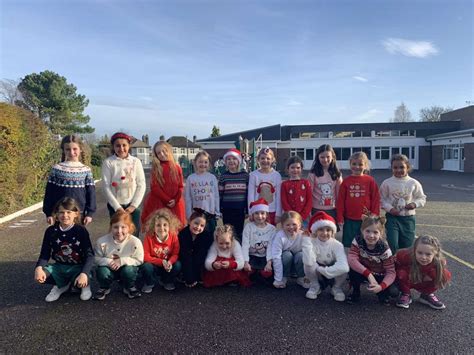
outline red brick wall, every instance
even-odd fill
[[[419,147],[419,152],[418,165],[419,165],[418,169],[421,170],[431,170],[430,162],[431,160],[431,151],[430,146],[423,146]]]
[[[439,145],[441,146],[433,146],[432,149],[432,170],[441,170],[443,167],[443,146]]]
[[[474,173],[474,143],[466,143],[468,144],[464,144],[464,158],[465,156],[464,165],[464,172],[469,173]]]

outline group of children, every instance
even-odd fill
[[[109,292],[113,281],[120,280],[125,294],[132,299],[151,292],[157,283],[168,291],[175,290],[175,279],[180,278],[190,288],[202,283],[206,288],[233,283],[249,287],[253,281],[271,283],[276,288],[285,288],[289,279],[295,277],[297,284],[305,288],[307,298],[314,299],[329,285],[335,301],[359,302],[361,285],[366,282],[368,291],[377,295],[380,303],[388,304],[390,296],[398,296],[397,306],[407,308],[411,302],[410,289],[421,292],[420,301],[436,309],[445,307],[434,293],[445,286],[450,279],[438,240],[429,236],[415,237],[415,209],[423,206],[427,200],[420,183],[409,176],[410,162],[405,155],[393,155],[391,162],[393,176],[382,183],[380,189],[368,172],[370,163],[365,153],[357,152],[349,158],[351,174],[343,180],[336,163],[335,152],[329,144],[319,147],[308,179],[302,178],[303,162],[298,156],[289,157],[287,164],[288,180],[282,181],[281,175],[272,167],[276,159],[271,148],[260,149],[257,158],[259,169],[250,173],[241,170],[242,157],[238,149],[231,149],[223,156],[227,171],[217,179],[210,171],[210,155],[201,150],[194,159],[195,172],[184,181],[180,166],[173,160],[172,147],[162,140],[154,145],[150,189],[141,214],[139,208],[145,193],[145,179],[141,161],[129,154],[131,137],[119,131],[110,138],[114,154],[105,160],[102,167],[102,176],[111,219],[109,233],[99,239],[93,248],[86,227],[96,209],[94,184],[90,169],[81,162],[82,144],[77,136],[67,136],[62,140],[63,160],[53,167],[46,189],[44,209],[50,227],[46,231],[34,278],[41,283],[47,282],[55,285],[45,300],[54,301],[69,289],[80,288],[82,301],[92,298],[89,281],[95,264],[95,274],[99,287],[93,298],[103,300]],[[344,290],[348,279],[352,292],[346,297]],[[342,229],[342,244],[334,237]],[[144,232],[143,244],[138,237],[140,230]],[[141,292],[137,286],[138,277],[142,280]],[[379,217],[381,206],[385,211],[385,217]],[[223,225],[216,223],[222,217]],[[47,263],[52,257],[54,264]]]

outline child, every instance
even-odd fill
[[[259,165],[259,169],[251,172],[249,176],[248,203],[255,201],[260,198],[264,198],[269,204],[268,222],[275,226],[279,221],[281,213],[281,200],[280,196],[281,180],[281,175],[271,167],[275,161],[274,152],[268,147],[258,151],[257,160]]]
[[[134,224],[139,232],[140,230],[140,212],[139,208],[145,193],[146,185],[144,171],[140,160],[129,153],[131,137],[122,132],[118,132],[111,136],[111,142],[114,155],[105,159],[102,165],[102,175],[108,210],[110,217],[119,210],[123,210],[131,215]]]
[[[282,182],[281,187],[281,203],[283,212],[294,211],[298,212],[301,216],[304,222],[307,222],[311,212],[312,204],[311,186],[309,180],[301,178],[303,167],[303,160],[297,156],[293,156],[288,159],[286,168],[289,174],[290,179]]]
[[[95,251],[95,259],[97,266],[96,273],[96,277],[100,287],[93,297],[97,300],[104,300],[109,293],[111,285],[114,280],[120,280],[123,287],[123,292],[131,299],[142,296],[135,286],[139,267],[143,263],[144,253],[142,243],[138,238],[133,235],[135,228],[130,215],[123,211],[118,211],[111,217],[109,233],[97,240]]]
[[[272,276],[272,264],[271,243],[276,230],[275,226],[267,223],[267,215],[269,210],[267,201],[262,198],[250,204],[250,213],[252,217],[252,221],[248,222],[244,228],[242,240],[242,249],[244,261],[244,270],[250,273],[258,272],[265,280]]]
[[[158,141],[153,147],[153,153],[152,168],[150,182],[150,192],[146,198],[141,216],[141,223],[144,225],[151,213],[161,208],[169,208],[176,216],[180,221],[183,226],[186,225],[184,199],[182,195],[184,187],[183,176],[181,167],[174,160],[172,152],[173,147],[165,141]]]
[[[318,211],[324,211],[335,219],[336,219],[336,202],[340,186],[342,182],[342,176],[340,171],[337,166],[335,153],[330,144],[323,144],[316,150],[316,157],[314,161],[308,177],[312,188],[312,213],[314,214]]]
[[[163,208],[154,212],[149,219],[144,242],[144,263],[142,267],[145,284],[142,289],[142,293],[151,293],[157,281],[168,291],[172,291],[176,288],[174,282],[181,269],[181,265],[178,259],[179,251],[180,247],[177,232],[180,226],[180,223],[176,216],[167,208]]]
[[[393,176],[383,181],[380,188],[382,206],[386,213],[387,222],[386,226],[388,243],[394,253],[400,248],[407,248],[412,246],[415,236],[415,209],[424,206],[426,202],[426,196],[423,192],[422,186],[419,182],[408,175],[411,170],[411,165],[407,157],[401,154],[394,154],[391,159],[391,165]]]
[[[343,229],[343,243],[344,247],[349,248],[354,237],[359,234],[362,221],[361,218],[363,214],[367,214],[380,215],[380,196],[378,187],[373,177],[364,174],[369,171],[369,161],[365,152],[355,152],[349,159],[352,175],[346,178],[342,183],[339,192],[336,205],[337,209],[337,220],[339,227]]]
[[[237,239],[241,240],[242,233],[244,226],[245,217],[247,212],[247,199],[249,175],[246,171],[241,171],[240,167],[242,162],[242,156],[239,150],[232,148],[227,151],[224,155],[224,161],[227,170],[219,177],[219,185],[220,205],[224,224],[229,224],[233,226]]]
[[[208,153],[204,151],[199,151],[194,160],[194,167],[196,172],[187,177],[185,190],[186,212],[186,217],[189,219],[194,208],[199,208],[205,211],[207,222],[206,227],[212,236],[213,235],[217,222],[217,220],[220,216],[220,210],[218,186],[218,182],[215,176],[208,171],[210,166],[210,157]]]
[[[355,303],[359,301],[360,297],[360,286],[362,282],[369,281],[368,290],[373,293],[377,294],[380,303],[384,304],[388,304],[389,300],[389,296],[398,296],[398,291],[393,284],[395,277],[395,268],[393,255],[384,237],[384,226],[385,218],[376,216],[362,216],[361,235],[357,235],[353,241],[349,252],[348,259],[349,265],[351,269],[349,275],[352,288],[352,292],[348,299],[348,303]]]
[[[212,237],[208,230],[205,229],[206,223],[206,216],[203,210],[196,209],[191,215],[189,221],[189,225],[180,231],[178,236],[180,246],[179,259],[181,263],[185,284],[186,286],[191,288],[196,286],[201,280],[201,276],[204,269],[205,260],[209,249],[213,241]]]
[[[410,289],[415,289],[421,293],[419,301],[437,310],[446,308],[443,302],[438,299],[434,292],[445,287],[451,279],[451,274],[446,268],[446,261],[442,254],[441,246],[439,241],[436,237],[430,236],[421,236],[416,239],[412,248],[399,250],[396,255],[396,270],[398,282],[401,293],[396,306],[403,308],[408,308],[412,301],[410,293]]]
[[[76,200],[83,215],[83,221],[84,225],[88,225],[92,220],[92,216],[96,210],[96,198],[94,181],[90,167],[83,164],[84,160],[84,154],[82,140],[77,136],[73,135],[69,135],[62,138],[61,145],[62,154],[61,163],[54,165],[50,173],[47,184],[43,204],[43,211],[46,215],[48,225],[54,224],[53,208],[58,201],[65,197],[70,197]]]
[[[286,288],[288,276],[296,275],[297,279],[297,284],[305,288],[309,288],[309,283],[305,281],[304,272],[302,250],[302,240],[303,238],[301,229],[302,221],[301,217],[298,212],[290,211],[284,213],[281,217],[282,230],[276,233],[272,242],[272,258],[274,274],[274,280],[273,284],[275,288]]]
[[[65,292],[69,289],[71,285],[81,289],[80,299],[85,301],[90,299],[92,295],[89,282],[91,270],[94,263],[94,254],[87,229],[79,224],[81,212],[79,205],[75,200],[69,197],[66,197],[57,202],[52,213],[55,219],[54,225],[48,227],[45,232],[40,254],[35,270],[35,280],[40,283],[49,283],[54,285],[50,292],[45,299],[48,302],[56,301]],[[54,259],[56,263],[48,264],[50,258]]]
[[[307,299],[316,299],[319,294],[329,285],[331,286],[331,292],[335,301],[341,302],[345,300],[345,295],[342,289],[347,277],[349,268],[343,245],[334,238],[337,231],[336,222],[330,215],[321,210],[311,217],[309,225],[310,237],[304,237],[302,245],[303,254],[304,272],[310,283],[310,287],[306,294]]]
[[[241,247],[237,240],[235,240],[232,226],[228,225],[223,225],[216,228],[214,235],[214,241],[209,250],[205,262],[205,269],[203,276],[203,283],[205,287],[210,287],[221,286],[227,284],[237,283],[245,287],[250,286],[250,281],[246,273],[242,271],[244,263]]]

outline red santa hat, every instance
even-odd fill
[[[240,165],[242,162],[242,157],[241,153],[238,149],[234,148],[231,148],[225,153],[223,157],[224,161],[228,156],[232,156],[238,159]]]
[[[328,227],[332,229],[335,234],[337,231],[336,223],[333,217],[326,213],[322,211],[319,211],[311,217],[309,225],[309,230],[313,233],[317,231],[317,229],[324,227]]]
[[[250,203],[250,207],[249,212],[252,214],[256,212],[263,211],[268,213],[269,212],[269,208],[268,204],[266,200],[262,198]]]

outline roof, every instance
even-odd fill
[[[132,137],[130,146],[132,147],[130,148],[151,148],[151,146],[138,139],[137,139],[134,137]]]
[[[167,141],[171,146],[176,147],[185,148],[183,147],[192,148],[201,148],[201,146],[191,141],[185,137],[183,136],[171,136]]]
[[[259,128],[228,134],[223,135],[216,137],[211,137],[203,139],[199,139],[198,142],[210,142],[231,141],[233,142],[238,140],[240,136],[244,139],[258,138],[261,134],[264,140],[281,140],[281,127],[280,123],[275,125],[267,126]]]
[[[437,134],[426,137],[427,142],[428,141],[445,138],[461,137],[465,137],[474,136],[474,128],[470,128],[472,129],[468,129],[456,131]]]

